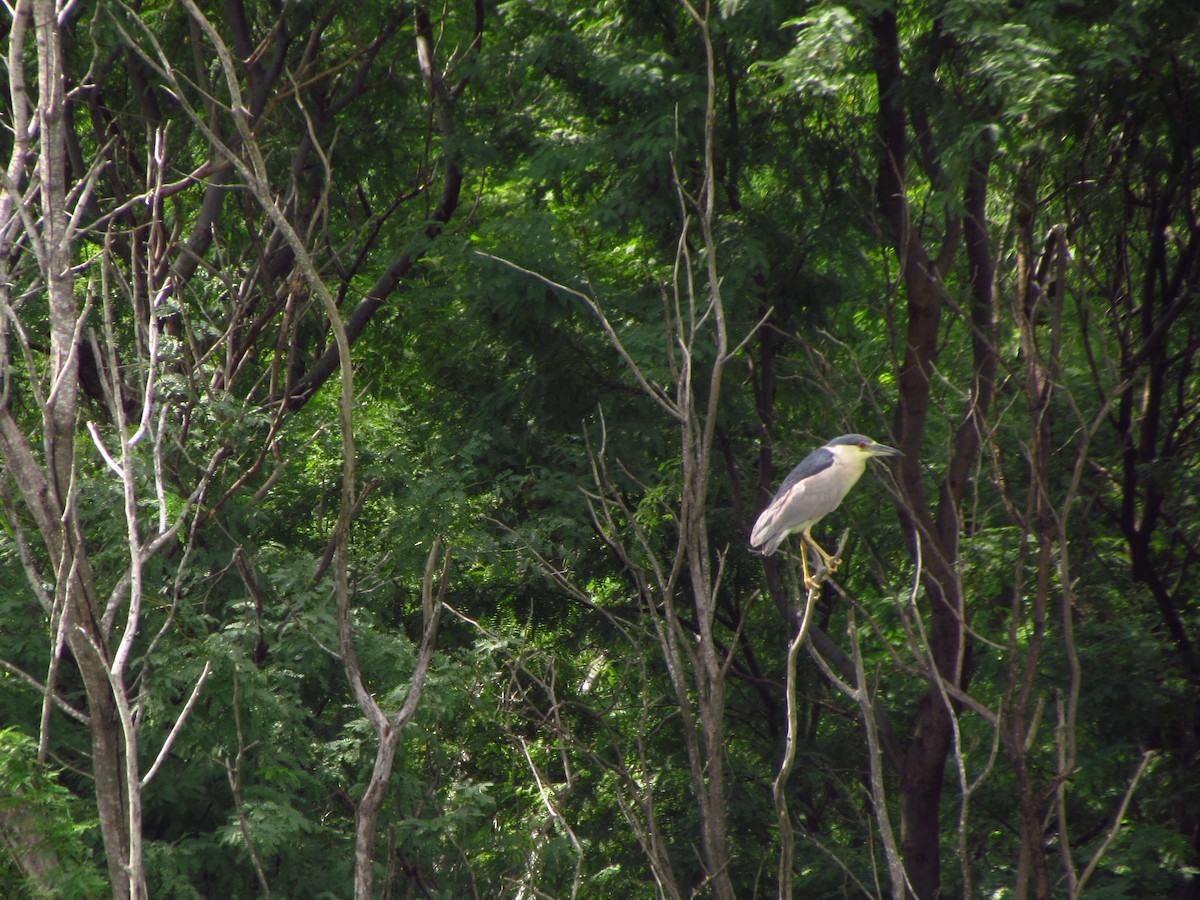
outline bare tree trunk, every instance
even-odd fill
[[[906,529],[933,547],[926,557],[924,584],[930,600],[930,655],[942,678],[957,685],[960,660],[959,612],[962,607],[952,558],[947,557],[924,490],[921,447],[928,413],[932,366],[936,351],[941,314],[940,273],[912,232],[904,175],[908,150],[906,113],[902,104],[900,49],[895,12],[890,10],[877,16],[872,23],[877,42],[877,80],[880,97],[882,142],[877,187],[877,201],[891,232],[906,290],[908,312],[903,363],[898,374],[899,400],[895,420],[896,443],[904,454],[899,467],[899,482],[908,506],[902,515]],[[923,900],[937,896],[940,890],[940,805],[944,768],[951,745],[950,713],[941,694],[932,684],[919,704],[912,725],[912,741],[905,754],[900,781],[901,807],[901,838],[906,870],[916,895]]]
[[[994,285],[985,214],[989,144],[985,139],[964,187],[965,222],[947,212],[936,254],[927,252],[913,226],[906,185],[910,127],[920,142],[923,168],[935,190],[953,190],[939,162],[924,110],[916,99],[906,99],[896,10],[889,8],[870,19],[876,46],[875,71],[880,100],[880,153],[876,189],[878,206],[897,257],[906,300],[905,352],[898,375],[899,401],[895,416],[895,440],[905,455],[900,461],[898,479],[903,497],[902,524],[923,544],[922,582],[929,600],[928,665],[937,669],[911,723],[912,741],[903,758],[900,776],[902,842],[906,868],[913,890],[919,898],[934,898],[941,890],[940,805],[945,768],[954,740],[956,712],[939,682],[956,689],[966,688],[971,666],[966,634],[967,610],[958,565],[963,490],[980,448],[984,421],[991,403],[996,365],[994,334]],[[964,233],[971,281],[975,376],[967,413],[956,432],[949,461],[935,504],[925,490],[922,445],[925,434],[945,296],[943,278],[962,245]]]
[[[34,896],[51,896],[53,892],[54,876],[61,868],[62,864],[58,854],[45,842],[41,824],[22,802],[21,794],[6,796],[4,805],[0,805],[0,844],[10,854],[18,869],[33,889]]]
[[[1034,590],[1014,591],[1010,629],[1010,665],[1002,732],[1016,781],[1020,837],[1014,894],[1022,900],[1031,894],[1039,900],[1046,900],[1052,895],[1043,826],[1049,794],[1033,781],[1029,756],[1038,713],[1034,709],[1034,688],[1045,640],[1054,566],[1053,543],[1056,527],[1050,502],[1053,437],[1049,410],[1057,353],[1058,313],[1050,314],[1051,303],[1060,311],[1062,284],[1058,286],[1056,299],[1047,298],[1038,277],[1032,229],[1036,210],[1036,190],[1028,172],[1018,187],[1018,207],[1015,219],[1019,286],[1015,316],[1020,331],[1030,435],[1028,491],[1024,514],[1027,529],[1032,530],[1036,548]],[[1022,611],[1032,594],[1031,627],[1021,653],[1015,631],[1026,618]],[[1039,340],[1038,323],[1050,323],[1050,346]],[[1065,248],[1047,248],[1048,255]],[[1022,551],[1018,565],[1025,563]]]
[[[379,816],[385,799],[394,763],[397,743],[404,729],[417,710],[433,656],[450,560],[448,553],[443,560],[436,596],[434,590],[434,581],[441,552],[441,540],[435,540],[427,558],[422,585],[423,633],[409,689],[399,711],[393,716],[387,716],[367,687],[359,664],[353,636],[349,591],[337,586],[339,638],[344,669],[357,702],[376,732],[379,744],[367,787],[355,810],[356,828],[354,878],[356,900],[372,900],[375,848]]]
[[[50,350],[41,403],[44,471],[5,403],[0,410],[0,443],[8,468],[36,522],[54,568],[54,611],[61,616],[61,629],[80,672],[87,696],[98,813],[113,892],[116,898],[128,897],[137,873],[129,871],[129,813],[124,746],[112,688],[108,678],[107,635],[100,626],[101,608],[92,578],[74,494],[76,424],[78,400],[78,345],[82,325],[72,266],[70,213],[67,202],[66,110],[61,41],[54,0],[23,0],[15,9],[10,34],[9,67],[16,135],[0,210],[10,215],[21,202],[31,157],[35,155],[38,209],[24,209],[10,221],[19,222],[35,252],[49,308]],[[25,35],[32,24],[37,52],[36,106],[31,107],[25,72]],[[6,256],[14,236],[5,234],[1,256]]]
[[[158,533],[149,520],[139,521],[141,474],[135,455],[154,442],[154,477],[162,497],[162,452],[149,410],[158,408],[152,382],[157,361],[144,343],[162,325],[189,339],[177,316],[158,319],[159,304],[195,271],[213,236],[223,194],[240,178],[262,207],[278,259],[286,257],[293,279],[323,303],[332,345],[312,372],[271,396],[291,396],[284,408],[297,408],[336,371],[342,373],[341,421],[344,444],[343,503],[334,542],[339,596],[347,597],[346,542],[355,493],[350,343],[420,255],[408,254],[382,277],[348,335],[335,301],[271,185],[252,129],[284,67],[286,29],[277,29],[259,45],[238,2],[225,9],[241,56],[236,60],[198,6],[185,0],[195,38],[212,42],[220,67],[197,74],[199,87],[180,85],[172,61],[150,30],[126,30],[128,9],[118,4],[102,8],[125,42],[129,61],[166,81],[212,151],[213,159],[178,183],[177,190],[211,177],[204,208],[188,247],[176,243],[162,220],[166,132],[155,133],[144,196],[110,215],[134,235],[105,246],[97,282],[116,272],[123,252],[131,270],[112,281],[126,284],[137,332],[133,353],[119,352],[108,315],[125,322],[126,309],[108,310],[109,288],[101,288],[106,313],[103,341],[95,337],[94,285],[79,276],[78,244],[87,222],[96,222],[92,186],[105,170],[102,159],[68,161],[70,132],[61,33],[69,5],[46,0],[20,0],[10,6],[7,71],[12,113],[12,150],[0,188],[0,347],[0,446],[4,467],[35,525],[45,554],[24,551],[22,560],[51,629],[40,749],[43,760],[50,751],[51,707],[62,700],[57,693],[59,659],[69,650],[87,696],[96,803],[113,895],[119,898],[144,895],[141,855],[141,793],[163,760],[192,703],[187,706],[145,777],[139,772],[137,692],[142,579],[145,562],[173,536],[183,518],[168,526],[165,499],[160,502]],[[110,405],[111,422],[87,426],[97,450],[122,483],[130,567],[102,588],[95,583],[77,497],[77,448],[88,436],[80,427],[80,387],[97,403]],[[466,81],[452,85],[437,65],[437,27],[425,11],[417,11],[417,58],[443,138],[454,133],[453,106]],[[442,195],[424,232],[433,238],[456,209],[463,172],[452,159],[441,170]],[[41,412],[40,426],[31,428],[10,409],[14,348],[23,351],[27,364],[19,398]],[[32,352],[18,313],[31,296],[47,298],[35,316],[48,319],[49,345]],[[231,377],[248,351],[236,341],[247,329],[232,328],[222,333]],[[131,397],[122,381],[147,361],[149,374],[143,397]],[[476,2],[473,51],[481,41],[484,6]],[[153,91],[141,95],[149,121],[157,121]],[[383,42],[382,36],[362,59],[364,75]],[[127,199],[140,185],[120,184],[115,193]],[[223,348],[193,346],[196,359]],[[382,748],[394,752],[396,738],[387,733]],[[208,82],[224,78],[227,95]],[[420,697],[421,670],[412,697]]]
[[[683,186],[679,187],[685,232],[689,201],[696,213],[705,251],[705,276],[699,288],[693,285],[684,234],[679,244],[683,266],[676,284],[677,300],[682,289],[687,307],[677,306],[676,326],[683,355],[676,380],[676,393],[681,422],[683,477],[680,517],[681,530],[679,552],[686,561],[699,631],[698,652],[691,665],[703,745],[701,759],[693,759],[692,775],[700,802],[702,845],[707,880],[715,898],[734,898],[727,838],[724,737],[725,679],[727,664],[714,635],[719,571],[713,569],[716,558],[707,530],[707,500],[723,375],[728,359],[728,339],[713,230],[715,213],[716,181],[714,162],[716,82],[715,54],[708,19],[687,0],[681,1],[701,34],[705,53],[706,89],[703,179],[698,197],[687,198]],[[707,396],[698,398],[694,353],[701,339],[714,345],[715,355],[704,386]]]
[[[670,520],[679,524],[675,542],[666,551],[641,528],[638,514],[627,506],[607,473],[604,446],[592,457],[598,493],[591,496],[593,520],[644,598],[655,597],[647,615],[663,659],[678,714],[677,719],[697,806],[703,882],[693,888],[725,900],[735,897],[731,876],[725,780],[725,682],[729,661],[715,634],[722,557],[712,544],[707,528],[708,498],[723,377],[731,355],[714,238],[716,183],[714,167],[715,117],[715,56],[707,15],[685,0],[680,1],[703,38],[707,84],[702,179],[695,194],[675,175],[681,222],[672,283],[664,299],[667,324],[664,352],[672,377],[669,387],[658,387],[639,366],[597,299],[498,258],[490,257],[583,302],[594,314],[609,341],[629,369],[639,388],[679,429],[681,476],[679,507],[668,510]],[[661,845],[650,801],[643,795],[634,801],[645,808],[641,840],[661,889],[670,897],[681,894]],[[695,263],[690,250],[697,229],[705,252],[703,267]],[[633,804],[622,806],[633,820]],[[681,615],[685,597],[692,609]],[[711,355],[712,361],[703,369],[699,363]]]

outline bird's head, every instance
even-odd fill
[[[830,441],[825,445],[826,449],[848,461],[857,459],[862,461],[874,457],[903,456],[902,452],[889,446],[881,444],[862,434],[845,434]]]

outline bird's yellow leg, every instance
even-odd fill
[[[805,534],[807,544],[812,547],[825,571],[830,574],[835,573],[841,560],[838,557],[829,555],[811,536],[811,534]]]
[[[805,588],[808,590],[813,590],[819,585],[820,581],[810,573],[808,562],[808,548],[817,546],[806,532],[801,535],[800,545],[801,549],[801,556]]]
[[[808,564],[808,558],[807,541],[801,540],[801,555],[804,583],[806,589],[811,590],[817,587],[818,583],[810,574]]]
[[[836,572],[840,562],[840,558],[829,554],[822,548],[814,543],[823,562],[830,573]]]

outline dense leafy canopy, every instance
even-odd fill
[[[658,896],[1197,896],[1200,882],[1200,46],[1200,16],[1189,3],[935,2],[648,2],[246,3],[17,0],[7,8],[0,206],[0,786],[0,895],[33,897]],[[750,525],[785,471],[811,448],[853,430],[904,449],[894,468],[875,467],[816,535],[842,562],[810,593],[797,578],[799,543],[765,561],[746,547]]]

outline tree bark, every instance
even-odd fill
[[[997,360],[994,338],[994,276],[985,215],[989,145],[985,140],[964,186],[965,222],[947,213],[936,254],[931,254],[914,231],[906,184],[910,128],[917,139],[925,174],[935,189],[949,190],[923,107],[916,98],[906,98],[896,11],[891,7],[869,20],[875,41],[875,69],[879,98],[879,160],[876,187],[878,207],[899,263],[906,304],[905,349],[898,377],[899,396],[894,421],[895,441],[904,454],[899,462],[898,481],[905,501],[900,512],[902,526],[922,544],[922,583],[929,601],[929,665],[937,669],[911,723],[911,741],[903,757],[900,775],[901,829],[905,870],[917,897],[935,898],[941,891],[940,809],[945,767],[953,742],[952,709],[938,681],[964,689],[969,678],[970,664],[965,628],[967,610],[957,567],[963,490],[980,448],[983,422],[991,403]],[[946,295],[943,278],[962,246],[964,233],[970,274],[975,377],[967,412],[957,430],[935,507],[925,489],[922,448],[931,400],[931,386]],[[934,89],[927,81],[921,89]]]
[[[0,408],[0,445],[8,470],[33,517],[53,568],[55,609],[61,613],[66,640],[81,676],[88,702],[95,786],[101,830],[114,898],[126,898],[141,875],[130,866],[129,803],[122,733],[108,672],[108,636],[101,626],[101,606],[92,576],[74,492],[76,422],[78,410],[79,360],[76,350],[81,316],[75,296],[67,189],[66,103],[60,32],[54,0],[25,0],[15,10],[10,37],[9,68],[20,72],[13,84],[25,85],[23,36],[32,25],[36,45],[37,73],[36,106],[25,93],[13,96],[17,129],[32,120],[37,125],[16,135],[9,177],[17,183],[34,152],[39,199],[36,222],[26,218],[27,239],[35,251],[49,309],[50,352],[41,407],[44,469],[6,406]]]

